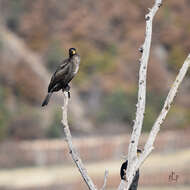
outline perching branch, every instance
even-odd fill
[[[149,8],[149,13],[145,16],[146,24],[146,31],[145,40],[143,46],[139,50],[142,54],[140,61],[139,81],[138,98],[136,116],[130,141],[128,155],[128,166],[126,172],[126,181],[122,180],[117,190],[128,190],[130,186],[134,176],[137,170],[142,164],[149,155],[153,149],[153,146],[157,135],[160,129],[161,125],[165,119],[173,101],[177,93],[179,86],[184,78],[187,71],[190,66],[190,53],[188,56],[178,74],[175,81],[170,90],[166,99],[163,107],[158,117],[153,126],[146,143],[142,154],[137,159],[137,148],[142,127],[143,123],[145,109],[146,99],[146,79],[148,62],[152,35],[152,25],[153,19],[156,13],[162,4],[162,0],[155,0],[155,3],[151,10]],[[68,99],[68,95],[65,91],[64,96],[64,106],[62,107],[63,111],[63,118],[62,123],[64,127],[64,131],[66,138],[67,143],[73,160],[78,168],[85,182],[90,190],[97,190],[94,184],[91,179],[88,175],[87,171],[82,162],[77,152],[74,147],[72,142],[72,138],[69,127],[67,119]],[[105,190],[106,183],[107,183],[108,172],[106,169],[104,178],[104,182],[101,190]]]
[[[68,145],[70,153],[72,158],[79,170],[83,178],[89,189],[90,190],[97,190],[94,184],[91,179],[88,175],[87,171],[82,162],[82,161],[79,156],[74,146],[73,147],[72,138],[70,131],[67,118],[68,104],[68,93],[66,92],[64,92],[64,106],[62,108],[63,112],[62,117],[62,122],[66,139],[66,141]]]
[[[147,68],[150,50],[152,34],[152,25],[153,19],[157,11],[160,7],[162,3],[162,0],[155,0],[155,3],[151,10],[149,8],[149,13],[145,16],[146,24],[146,29],[145,40],[143,46],[138,51],[142,52],[142,56],[140,60],[139,82],[138,99],[137,105],[136,118],[134,123],[133,130],[130,141],[128,155],[128,165],[126,173],[126,179],[127,183],[124,183],[125,188],[127,189],[129,188],[136,171],[135,168],[135,164],[137,160],[137,148],[142,127],[143,123],[145,109],[146,99],[146,82]],[[123,189],[120,184],[120,187],[117,189]]]

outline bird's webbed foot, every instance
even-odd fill
[[[124,169],[124,180],[126,180],[126,169]]]
[[[70,92],[69,90],[68,92],[68,98],[70,98],[71,97]]]
[[[62,89],[63,93],[64,91],[68,92],[68,97],[70,98],[71,97],[70,94],[70,86],[68,84],[66,87]]]
[[[70,90],[70,86],[68,84],[65,89],[66,92],[69,92]]]

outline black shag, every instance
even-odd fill
[[[139,168],[136,172],[136,173],[130,186],[129,190],[137,190],[139,177]],[[126,160],[122,165],[120,171],[120,176],[122,180],[126,180],[126,172],[128,164],[128,160]],[[139,156],[139,155],[142,151],[139,149],[137,149],[137,156]]]
[[[67,91],[70,98],[70,89],[69,82],[71,81],[78,71],[80,62],[80,57],[77,53],[75,48],[70,48],[69,51],[69,58],[65,59],[62,63],[56,70],[51,79],[48,88],[48,93],[43,102],[42,105],[43,106],[47,105],[53,92],[56,92],[60,90],[65,91]]]

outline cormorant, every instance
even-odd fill
[[[136,173],[130,186],[129,190],[137,190],[139,177],[139,168],[136,172]],[[128,160],[126,160],[122,165],[120,171],[120,176],[122,180],[126,180],[126,172],[128,164]],[[139,155],[142,151],[139,149],[137,149],[137,156],[139,156]]]
[[[56,92],[62,89],[63,93],[64,91],[68,92],[68,96],[70,97],[70,91],[69,93],[70,88],[69,83],[71,81],[78,71],[80,62],[80,57],[77,53],[75,48],[70,48],[69,51],[69,58],[65,59],[62,63],[56,70],[51,79],[48,88],[48,93],[43,102],[42,105],[43,106],[47,105],[53,92]]]

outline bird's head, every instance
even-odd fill
[[[139,157],[142,152],[140,149],[137,149],[137,157]]]
[[[69,57],[71,57],[77,54],[76,49],[74,48],[70,48],[69,51]]]
[[[139,157],[142,152],[142,150],[141,149],[137,149],[137,157]],[[123,159],[127,160],[128,156],[122,156]]]

